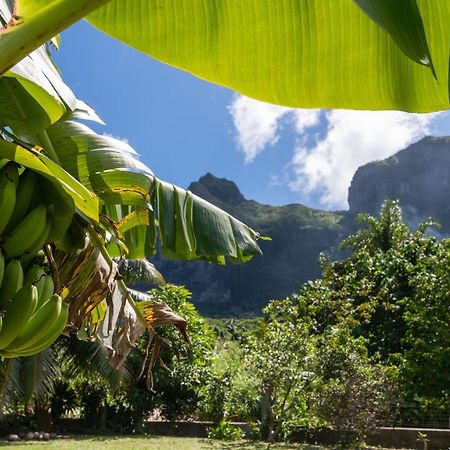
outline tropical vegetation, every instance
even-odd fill
[[[154,254],[159,236],[163,255],[191,259],[204,258],[217,262],[245,262],[260,251],[256,243],[257,233],[191,194],[157,179],[149,169],[139,162],[132,148],[111,138],[99,135],[81,123],[80,119],[101,121],[92,109],[76,98],[60,77],[51,60],[49,48],[59,46],[58,32],[85,16],[98,28],[155,57],[257,98],[293,106],[305,106],[393,108],[418,111],[444,109],[448,103],[448,65],[446,31],[450,9],[447,2],[440,0],[432,9],[426,1],[386,2],[341,0],[332,4],[322,1],[308,4],[257,2],[248,6],[235,1],[224,10],[211,1],[199,0],[180,6],[132,0],[78,2],[73,0],[2,0],[0,4],[0,51],[2,139],[0,143],[1,157],[50,181],[55,191],[59,190],[67,210],[75,208],[71,223],[62,227],[68,236],[53,233],[33,244],[45,247],[47,264],[54,280],[56,294],[64,296],[69,326],[65,329],[100,337],[113,352],[123,354],[126,340],[117,338],[119,322],[127,323],[120,336],[126,335],[142,317],[141,310],[134,308],[125,286],[117,277],[117,267],[111,257],[143,258]],[[52,340],[54,336],[39,339],[40,346],[9,346],[16,337],[9,333],[4,340],[4,357],[32,354]],[[89,267],[81,275],[94,271],[98,276],[87,286],[76,285],[74,266]],[[33,288],[27,293],[28,319],[36,312],[37,295]],[[61,280],[56,275],[55,256],[49,252],[59,240],[57,261],[66,269]],[[346,27],[328,26],[317,19],[325,15],[332,24],[346,23]],[[344,50],[340,58],[334,58],[336,43]],[[246,32],[245,46],[240,45],[239,35],[244,28]],[[6,258],[14,258],[22,253],[10,251]],[[16,194],[6,194],[9,205]],[[365,45],[370,35],[371,45]]]
[[[200,402],[214,401],[223,408],[215,411],[220,421],[237,413],[251,415],[258,403],[265,403],[259,419],[261,433],[270,440],[286,434],[301,414],[302,422],[332,423],[337,407],[333,401],[358,400],[351,418],[333,424],[356,436],[367,426],[358,411],[359,393],[368,391],[375,419],[387,404],[379,395],[398,373],[402,400],[415,403],[429,415],[448,407],[448,382],[444,364],[449,356],[440,350],[448,341],[447,312],[447,244],[426,235],[424,226],[412,234],[401,222],[395,205],[386,205],[380,220],[367,218],[369,229],[348,241],[352,254],[347,260],[324,264],[324,280],[309,284],[290,299],[270,305],[259,328],[233,347],[245,363],[240,371],[230,370],[211,355],[214,340],[210,330],[186,302],[187,292],[170,286],[147,295],[129,290],[118,267],[124,260],[151,257],[159,246],[164,257],[242,263],[261,253],[257,243],[260,234],[189,192],[158,179],[127,144],[95,132],[80,121],[102,122],[99,116],[64,83],[50,57],[60,43],[58,33],[83,17],[99,29],[158,59],[258,99],[296,107],[391,109],[419,112],[447,109],[449,102],[448,45],[450,6],[447,0],[407,0],[395,3],[389,0],[241,1],[184,0],[175,2],[132,0],[0,0],[0,256],[2,307],[0,336],[2,397],[10,409],[26,404],[34,394],[36,410],[61,415],[82,407],[84,417],[97,417],[112,411],[122,418],[124,409],[135,412],[139,422],[150,406],[134,405],[145,398],[138,389],[119,392],[119,380],[128,376],[125,361],[133,348],[144,371],[147,366],[146,388],[151,390],[155,382],[152,371],[158,362],[171,368],[174,378],[161,388],[160,405],[165,415],[190,415]],[[184,316],[190,318],[194,345],[186,352],[191,365],[179,364],[165,354],[164,346],[181,353],[170,332],[155,329],[163,325],[175,325],[184,340],[189,340]],[[253,385],[253,393],[247,404],[234,400]],[[27,377],[28,385],[17,383],[22,373],[46,375]],[[63,346],[79,346],[68,359]],[[182,407],[170,405],[170,398],[183,398]],[[310,408],[312,397],[320,398],[317,411]],[[229,390],[207,389],[212,385],[237,387]],[[104,365],[106,355],[120,372]],[[245,367],[255,367],[250,378],[245,377]],[[63,331],[67,335],[48,348]],[[131,355],[130,368],[138,366]],[[277,385],[269,374],[277,373]],[[60,361],[58,374],[53,361]],[[353,361],[343,368],[342,361]]]
[[[105,361],[103,347],[63,337],[49,350],[35,357],[13,360],[7,384],[8,402],[4,412],[16,421],[29,425],[41,423],[46,414],[57,427],[66,418],[78,418],[86,425],[94,423],[97,429],[111,428],[120,432],[141,432],[149,416],[174,420],[194,418],[214,422],[209,431],[212,438],[237,439],[242,433],[231,425],[232,420],[251,423],[253,438],[273,441],[290,440],[299,429],[311,432],[325,427],[335,430],[342,444],[359,444],[376,425],[422,425],[443,426],[450,410],[450,398],[448,372],[449,306],[447,266],[450,253],[448,240],[439,240],[430,233],[430,222],[425,222],[412,232],[404,222],[397,204],[391,201],[384,204],[379,218],[361,214],[359,232],[343,241],[348,256],[339,260],[331,260],[322,255],[323,278],[304,284],[299,291],[284,299],[270,301],[260,319],[236,321],[214,319],[206,323],[189,301],[190,294],[185,288],[166,284],[140,296],[149,295],[169,305],[173,314],[185,317],[191,325],[190,332],[191,346],[185,347],[175,340],[176,329],[168,328],[161,331],[158,350],[150,357],[153,338],[147,334],[141,337],[120,372],[114,371]],[[30,392],[29,383],[20,388],[20,376],[32,362],[41,370],[35,380],[35,390]],[[49,358],[49,352],[56,354],[56,361]],[[155,366],[159,355],[162,362]]]

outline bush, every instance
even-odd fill
[[[235,440],[239,440],[244,438],[245,434],[243,430],[237,427],[232,425],[228,421],[223,420],[216,426],[208,429],[208,438],[213,439],[234,441]]]

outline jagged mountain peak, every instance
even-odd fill
[[[235,183],[225,178],[219,178],[208,172],[204,176],[200,177],[198,181],[191,183],[188,189],[206,200],[215,204],[220,203],[224,203],[230,205],[237,205],[246,200]]]

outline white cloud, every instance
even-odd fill
[[[359,166],[371,161],[388,157],[429,133],[430,126],[439,113],[423,115],[403,113],[395,111],[361,111],[333,110],[326,113],[326,117],[328,124],[325,136],[317,141],[313,147],[309,148],[300,143],[295,149],[291,164],[295,179],[290,183],[290,187],[302,195],[314,193],[320,193],[320,201],[324,206],[336,208],[347,208],[347,200],[348,188],[354,173]]]
[[[239,148],[245,153],[245,162],[250,162],[267,147],[275,144],[278,139],[278,135],[279,121],[290,109],[254,100],[244,96],[235,96],[232,104],[228,107],[233,119],[237,132],[237,140]]]
[[[239,95],[236,95],[232,103],[228,108],[232,116],[237,132],[237,142],[239,147],[243,152],[245,156],[245,162],[250,162],[268,147],[277,143],[281,127],[282,119],[287,118],[292,119],[297,133],[301,133],[308,128],[319,125],[321,110],[294,109],[270,104]]]
[[[105,132],[101,134],[103,135],[103,136],[115,139],[119,141],[123,142],[123,143],[128,145],[129,143],[128,139]]]
[[[429,133],[431,127],[443,113],[423,114],[411,114],[395,111],[308,110],[287,108],[269,104],[237,95],[229,107],[237,133],[236,137],[238,146],[244,153],[246,163],[253,161],[256,157],[269,147],[277,143],[281,135],[283,125],[289,124],[296,137],[296,143],[290,165],[290,187],[293,191],[298,192],[301,199],[306,200],[309,195],[319,195],[319,200],[322,205],[333,208],[346,208],[348,189],[354,173],[359,166],[371,161],[388,157]],[[271,185],[281,184],[280,179],[287,176],[278,177],[277,174],[271,174]],[[324,130],[317,136],[319,124],[324,124]]]
[[[322,111],[317,109],[296,109],[292,110],[294,118],[295,129],[298,134],[302,134],[306,129],[315,127],[320,124],[321,115]]]

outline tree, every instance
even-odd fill
[[[316,352],[317,341],[311,331],[311,324],[309,318],[299,314],[299,308],[288,300],[271,302],[263,311],[264,319],[257,331],[249,338],[244,350],[248,371],[252,372],[258,383],[261,413],[261,427],[262,435],[270,442],[276,441],[282,432],[286,434],[292,426],[300,425],[298,417],[304,414],[308,397],[313,383],[318,376],[318,362]]]
[[[352,250],[348,257],[338,261],[329,261],[323,257],[323,279],[304,286],[299,295],[309,305],[308,312],[316,330],[321,332],[328,326],[349,326],[354,336],[364,338],[370,356],[381,363],[398,367],[403,399],[403,420],[421,423],[428,421],[438,423],[447,414],[449,406],[448,347],[450,317],[449,310],[450,301],[448,279],[449,240],[440,241],[426,232],[432,222],[425,221],[413,233],[402,219],[401,211],[397,202],[387,201],[383,204],[378,218],[366,215],[360,216],[361,229],[343,242],[343,246]]]
[[[389,424],[397,412],[398,396],[397,378],[395,369],[376,363],[368,357],[367,349],[363,338],[353,338],[351,328],[341,325],[334,327],[330,327],[320,337],[320,342],[318,350],[318,358],[320,362],[320,381],[316,385],[310,401],[311,408],[319,420],[336,430],[342,444],[361,443],[370,431],[374,430],[377,426]]]

